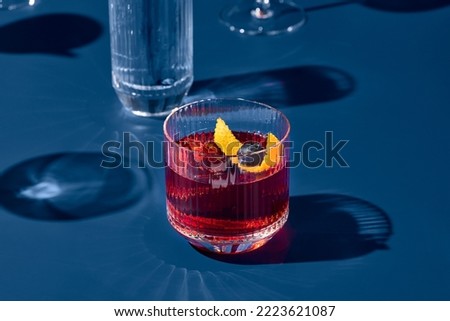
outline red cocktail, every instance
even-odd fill
[[[289,194],[288,184],[287,151],[284,147],[289,131],[289,122],[279,111],[265,105],[242,100],[207,100],[188,105],[172,113],[165,122],[164,127],[166,138],[166,182],[168,218],[173,227],[195,246],[220,253],[237,253],[251,250],[259,247],[268,241],[283,225],[287,219]]]

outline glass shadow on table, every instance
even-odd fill
[[[252,252],[235,255],[224,255],[200,252],[208,257],[224,262],[236,264],[273,264],[327,261],[349,259],[365,255],[375,251],[388,249],[387,242],[393,233],[391,221],[386,213],[380,208],[369,202],[352,196],[337,194],[311,194],[313,195],[295,196],[290,198],[290,212],[288,221],[281,231],[275,235],[273,239],[264,246]]]
[[[385,11],[401,13],[416,12],[433,10],[445,7],[450,5],[450,0],[348,0],[344,1],[340,1],[319,5],[307,7],[306,6],[305,11],[309,12],[320,11],[318,10],[329,9],[345,5],[356,4],[360,4],[367,7],[378,10]]]
[[[375,9],[384,11],[397,12],[416,12],[432,10],[442,8],[450,5],[450,0],[362,0],[361,3],[365,6]]]
[[[84,219],[108,214],[128,208],[139,201],[143,195],[151,189],[151,180],[144,168],[140,169],[134,166],[130,168],[119,167],[114,169],[107,169],[100,166],[104,156],[99,153],[87,153],[68,153],[52,154],[34,158],[27,160],[12,167],[0,175],[0,205],[15,214],[32,219],[47,220],[67,220]]]
[[[96,40],[103,32],[103,28],[101,24],[95,20],[89,17],[77,14],[58,13],[60,14],[47,14],[24,19],[0,26],[0,53],[25,54],[35,53],[56,55],[70,57],[74,57],[77,55],[70,50],[84,46]]]
[[[236,75],[227,76],[222,78],[195,81],[185,102],[190,102],[201,99],[214,98],[238,97],[251,100],[260,101],[278,108],[294,107],[304,105],[331,101],[343,98],[351,94],[355,88],[355,81],[353,77],[346,72],[333,67],[316,65],[308,65],[289,68]]]

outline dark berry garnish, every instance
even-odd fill
[[[247,142],[243,144],[237,153],[238,159],[239,164],[245,166],[257,166],[261,164],[263,160],[264,156],[264,153],[260,152],[261,151],[265,149],[257,142],[250,141],[252,142]]]

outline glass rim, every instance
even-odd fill
[[[218,101],[216,102],[232,102],[230,103],[243,102],[248,103],[260,106],[272,111],[280,115],[287,126],[286,132],[280,140],[279,138],[279,142],[269,148],[276,148],[285,142],[289,136],[291,127],[288,119],[284,113],[277,109],[267,104],[257,101],[240,98],[209,98],[190,102],[176,108],[171,111],[169,115],[165,119],[163,125],[163,133],[165,138],[169,144],[175,144],[179,148],[189,153],[194,153],[201,156],[208,156],[208,154],[203,152],[193,150],[181,145],[170,136],[167,129],[168,123],[171,117],[175,114],[194,105],[198,105],[202,103]],[[265,154],[268,150],[266,146],[265,148],[256,152],[252,152],[245,155],[247,156]],[[236,158],[237,156],[231,156]],[[222,155],[217,157],[223,157]]]

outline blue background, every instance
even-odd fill
[[[136,119],[123,112],[111,86],[107,1],[71,1],[43,0],[36,8],[0,13],[0,300],[9,300],[301,300],[450,300],[450,150],[448,128],[450,100],[450,1],[400,1],[374,0],[368,2],[298,1],[307,9],[308,23],[295,33],[273,37],[244,37],[231,32],[218,22],[219,11],[231,1],[194,0],[195,68],[196,81],[188,99],[218,96],[241,97],[260,100],[280,108],[291,121],[296,152],[308,140],[324,141],[325,131],[333,131],[335,141],[350,140],[341,153],[350,166],[312,169],[301,166],[291,170],[291,214],[288,224],[267,246],[252,254],[230,258],[207,256],[196,251],[171,229],[165,218],[164,171],[160,168],[122,168],[110,171],[99,168],[102,144],[109,140],[121,140],[124,132],[130,132],[135,140],[162,142],[162,120]],[[159,147],[152,156],[161,161]]]

